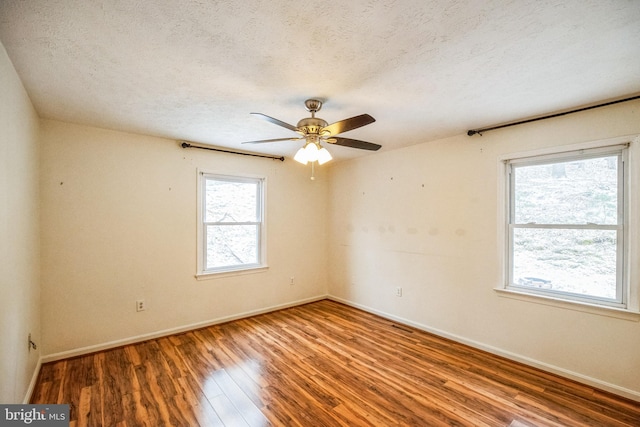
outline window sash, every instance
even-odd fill
[[[627,241],[626,237],[627,223],[627,202],[625,197],[627,178],[626,163],[627,145],[575,151],[558,154],[508,160],[506,161],[507,185],[507,261],[506,265],[508,270],[506,275],[507,281],[504,288],[563,299],[622,308],[626,308],[626,261]],[[589,222],[585,223],[549,224],[532,222],[526,223],[515,223],[516,213],[516,185],[514,168],[541,165],[550,165],[574,161],[606,157],[617,156],[617,224],[598,224]],[[562,230],[604,230],[616,232],[615,298],[608,298],[600,296],[552,289],[543,289],[514,283],[515,235],[518,229]]]
[[[264,216],[264,178],[242,177],[201,173],[200,188],[199,231],[199,274],[207,274],[240,271],[263,267],[265,255],[264,246],[265,239]],[[207,183],[211,181],[219,181],[233,183],[247,183],[256,185],[256,221],[207,221]],[[224,265],[210,266],[209,257],[209,235],[212,227],[234,227],[232,226],[245,227],[251,226],[255,227],[255,245],[250,248],[255,252],[255,262],[248,262],[228,263]]]
[[[206,252],[204,261],[205,271],[223,271],[253,268],[261,265],[260,261],[261,257],[260,243],[261,227],[261,223],[236,223],[228,224],[209,224],[204,226],[205,234],[205,248]],[[234,248],[241,250],[243,257],[238,256],[233,248],[228,248],[228,251],[221,251],[220,248],[214,245],[210,250],[208,243],[210,241],[210,237],[215,238],[215,233],[221,231],[225,228],[233,228],[231,227],[249,228],[248,232],[252,235],[255,243],[253,246],[245,248]],[[228,262],[225,264],[215,265],[216,254],[220,255],[224,252],[231,252],[231,255],[226,255],[226,258],[236,257],[238,262]],[[246,262],[242,260],[250,257],[251,260]],[[214,257],[211,263],[209,260],[210,257]],[[250,254],[247,257],[247,249]]]

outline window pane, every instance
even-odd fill
[[[515,228],[513,232],[513,284],[523,286],[611,299],[616,299],[616,231],[609,230],[565,229],[529,229]]]
[[[258,264],[258,247],[259,227],[256,225],[220,225],[212,226],[210,225],[206,227],[207,250],[206,259],[206,269],[239,266],[247,264]]]
[[[255,222],[259,221],[258,189],[259,182],[233,182],[209,179],[206,181],[205,198],[206,205],[205,214],[205,222]]]
[[[617,224],[618,220],[617,201],[618,157],[614,156],[569,161],[560,163],[514,167],[515,181],[515,224],[523,224],[533,222],[539,224]]]

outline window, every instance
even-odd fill
[[[558,154],[506,160],[507,206],[507,289],[562,299],[622,308],[626,308],[626,265],[627,217],[625,195],[628,180],[626,168],[627,146],[615,146]]]
[[[202,173],[200,181],[199,260],[199,273],[204,274],[252,269],[263,267],[264,257],[264,221],[263,208],[264,180],[260,178],[237,177],[206,174]]]

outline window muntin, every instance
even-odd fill
[[[201,247],[201,269],[202,274],[250,269],[261,267],[263,263],[263,235],[264,231],[263,212],[263,196],[264,180],[260,178],[235,177],[206,174],[202,174],[201,185],[202,196]]]
[[[586,150],[558,155],[507,161],[508,185],[508,282],[506,288],[558,298],[625,308],[625,240],[626,226],[624,192],[626,179],[625,164],[626,148],[618,146],[614,148]]]

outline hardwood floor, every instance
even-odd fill
[[[328,300],[75,358],[43,365],[31,403],[69,403],[71,408],[71,426],[395,426],[640,426],[640,404],[452,342]]]

